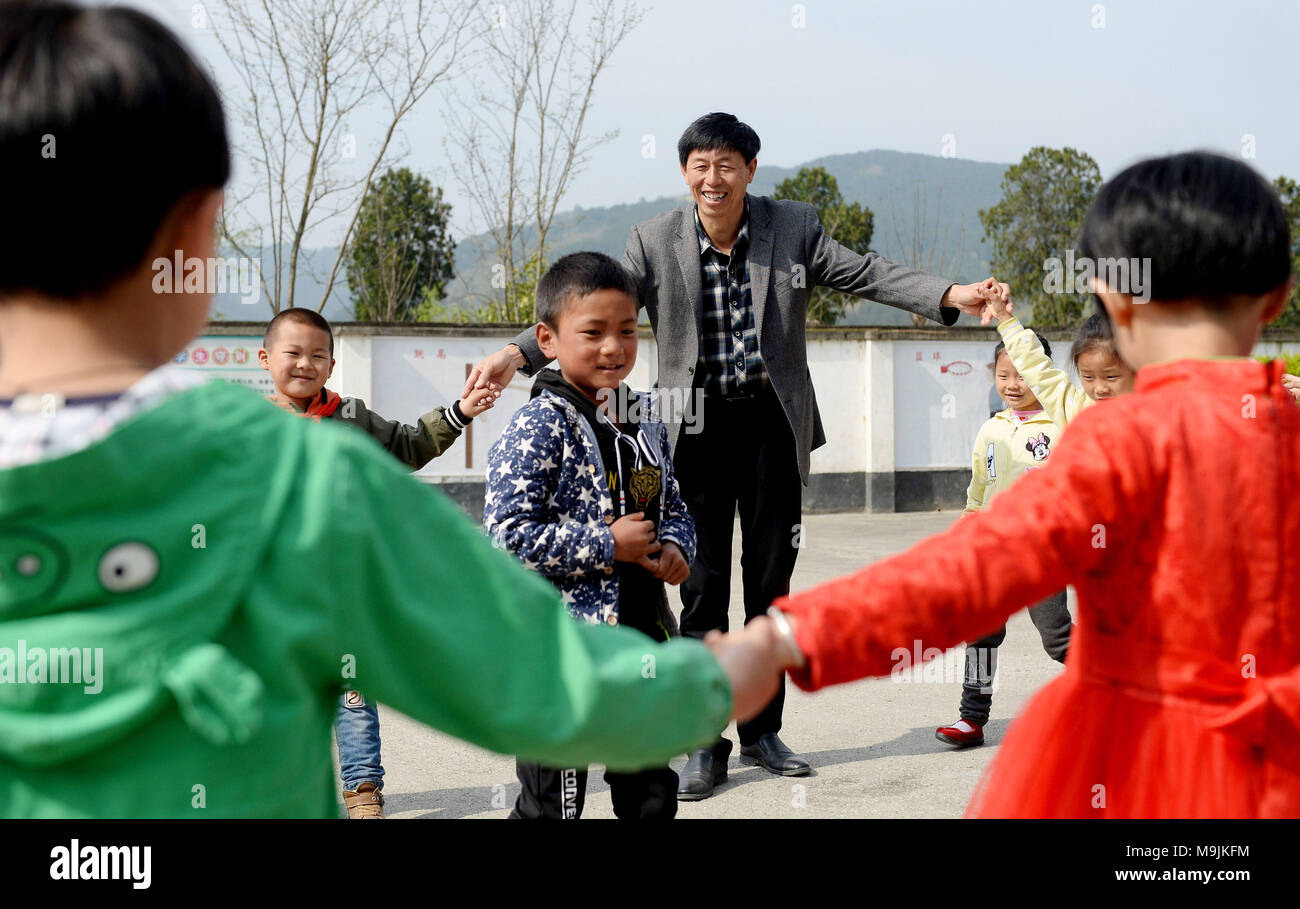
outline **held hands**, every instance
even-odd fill
[[[507,344],[503,349],[484,358],[471,370],[462,392],[462,398],[467,398],[475,388],[489,388],[499,393],[508,385],[518,368],[524,364],[524,358],[518,348],[512,344]]]
[[[988,296],[996,293],[1005,307],[1006,316],[1013,312],[1013,307],[1009,300],[1010,289],[1008,284],[999,282],[992,276],[981,282],[973,284],[951,286],[942,298],[941,305],[956,308],[962,312],[981,318],[981,325],[988,325],[998,316],[989,308]]]
[[[777,693],[784,670],[793,663],[788,647],[776,629],[775,623],[766,616],[760,616],[747,623],[742,630],[725,634],[715,631],[709,633],[703,640],[725,672],[731,685],[733,699],[732,718],[740,722],[750,719],[759,713]]]
[[[657,559],[644,556],[635,560],[653,576],[671,585],[680,585],[690,574],[690,568],[683,552],[676,543],[671,541],[664,543]]]
[[[1012,306],[1009,301],[1009,297],[1004,297],[1000,290],[988,287],[984,284],[978,285],[980,294],[985,304],[987,310],[992,316],[992,322],[995,326],[1012,315]],[[1004,288],[1008,285],[999,285],[998,288]]]
[[[609,525],[614,537],[614,561],[638,562],[663,548],[656,538],[654,522],[645,519],[643,511],[625,515]]]
[[[491,408],[499,397],[501,392],[490,387],[475,388],[463,396],[458,403],[460,411],[467,417],[474,418]]]
[[[1289,374],[1284,374],[1282,380],[1283,385],[1299,405],[1300,403],[1300,377]]]

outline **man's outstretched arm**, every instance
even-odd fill
[[[541,353],[536,341],[536,325],[522,332],[500,350],[485,357],[473,367],[463,387],[461,397],[466,398],[476,389],[488,388],[498,392],[507,387],[517,371],[523,370],[524,375],[532,375],[549,361]],[[534,351],[531,361],[524,348],[530,348]]]
[[[1009,301],[1009,286],[991,277],[975,284],[961,284],[895,263],[874,253],[860,254],[842,245],[826,234],[815,210],[809,205],[804,229],[807,237],[811,277],[814,284],[900,308],[946,325],[954,324],[960,311],[978,317],[985,326],[993,320],[995,314],[987,307],[986,295],[996,291],[1004,302]]]

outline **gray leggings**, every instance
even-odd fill
[[[992,682],[997,666],[998,647],[1006,637],[1006,625],[997,631],[968,645],[965,654],[965,673],[961,702],[961,718],[981,726],[985,725],[989,718],[992,700]],[[1045,650],[1052,659],[1063,663],[1067,653],[1072,627],[1065,590],[1043,600],[1029,609],[1030,618],[1039,633]]]

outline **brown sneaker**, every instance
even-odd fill
[[[349,819],[383,819],[383,795],[375,783],[361,783],[357,791],[344,791],[343,795]]]

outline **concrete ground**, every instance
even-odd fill
[[[728,781],[709,800],[680,803],[678,818],[959,818],[984,768],[993,757],[1006,729],[1026,699],[1063,669],[1046,656],[1026,612],[1012,617],[1000,657],[1000,672],[985,746],[958,751],[934,739],[934,728],[957,720],[962,664],[960,648],[946,656],[943,680],[911,682],[885,678],[831,688],[812,696],[788,685],[782,739],[813,765],[810,776],[786,779],[738,762],[738,748],[731,753]],[[518,792],[513,758],[487,752],[434,731],[388,708],[380,706],[387,815],[392,818],[506,818]],[[813,515],[805,518],[804,543],[792,581],[793,590],[803,589],[876,561],[952,524],[959,512],[876,515],[856,514]],[[589,779],[584,817],[613,818],[609,789],[597,771]],[[743,624],[737,533],[730,619],[734,628]],[[685,763],[684,755],[671,764],[679,772]],[[735,741],[734,726],[726,734]]]

